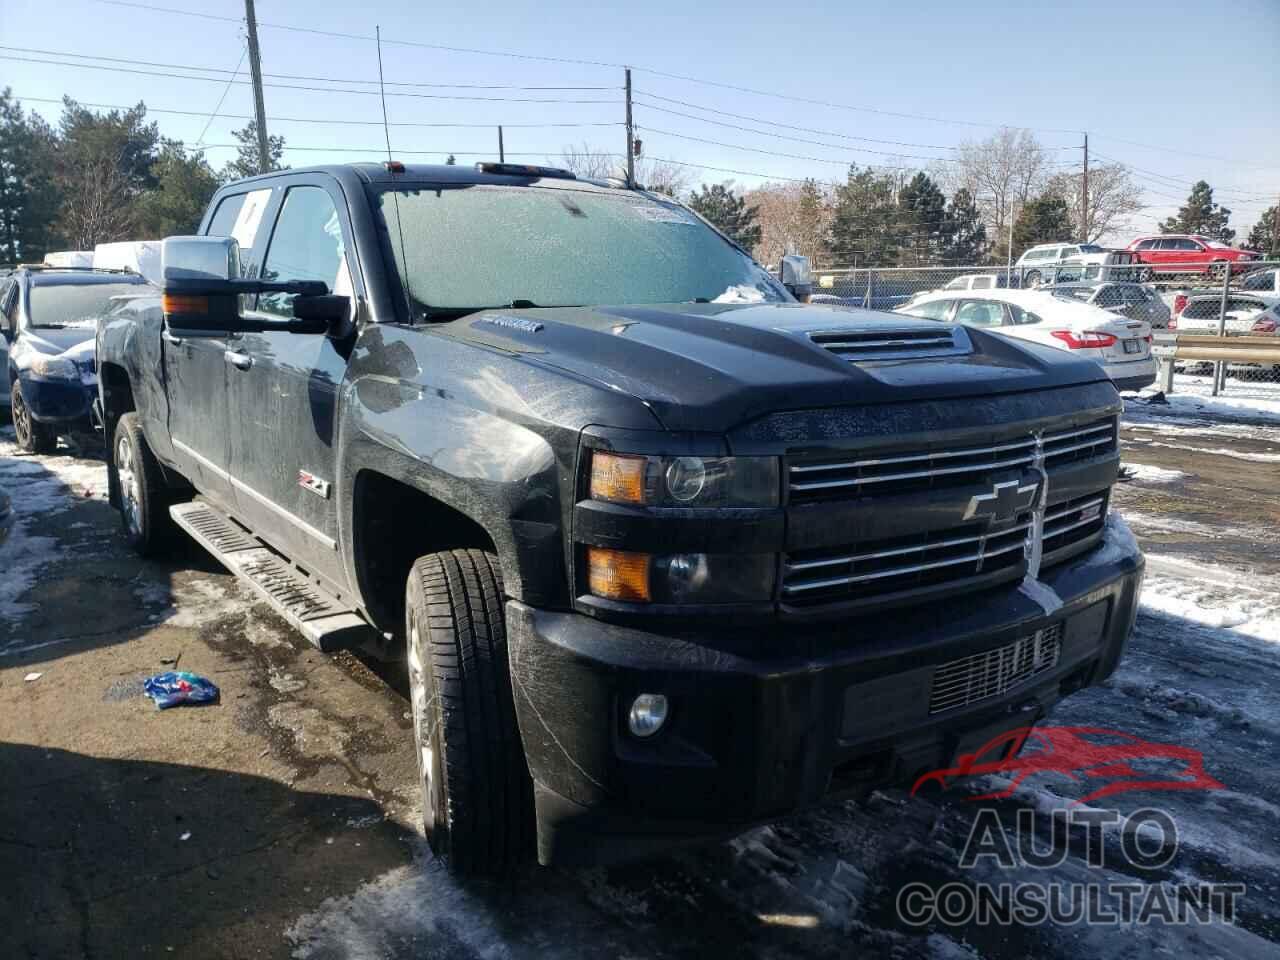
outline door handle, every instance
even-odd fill
[[[172,345],[180,345],[183,343],[182,339],[172,334],[167,327],[161,329],[162,331],[161,336],[164,341]]]
[[[236,351],[230,350],[226,350],[224,353],[224,360],[239,369],[246,370],[252,366],[253,360],[250,355]]]

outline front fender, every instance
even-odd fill
[[[560,462],[555,449],[574,450],[572,434],[565,445],[555,444],[535,430],[496,413],[461,404],[445,393],[386,378],[366,377],[348,386],[344,404],[342,453],[338,474],[342,499],[339,520],[343,541],[354,548],[357,519],[354,513],[356,478],[366,469],[388,476],[424,493],[471,519],[486,532],[498,551],[507,596],[537,604],[561,602],[566,592],[561,530],[564,509],[560,495],[562,476],[572,471],[572,463]],[[345,552],[349,583],[360,584],[355,549]]]

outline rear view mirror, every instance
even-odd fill
[[[797,299],[806,300],[812,292],[812,270],[809,258],[796,255],[787,255],[782,257],[780,270],[782,283]]]
[[[233,238],[185,236],[168,238],[163,241],[161,255],[161,271],[163,290],[178,293],[185,291],[206,294],[217,291],[220,286],[241,278],[239,244]]]

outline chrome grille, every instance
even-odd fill
[[[994,532],[972,524],[912,537],[863,542],[836,550],[795,552],[784,558],[782,592],[784,604],[800,606],[886,596],[901,591],[945,584],[1020,565],[1023,561],[1025,541],[1032,522],[1031,514],[1025,513],[1005,528]]]
[[[1020,684],[1055,667],[1059,660],[1063,630],[1063,624],[1059,623],[995,649],[961,658],[939,666],[934,673],[930,699],[930,715],[980,702],[1006,693]]]
[[[1048,553],[1087,538],[1101,531],[1106,518],[1108,493],[1104,491],[1053,505],[1046,511],[1043,530],[1043,552]]]
[[[1038,438],[1029,434],[998,443],[949,449],[894,452],[872,457],[814,462],[803,460],[789,464],[789,490],[792,503],[826,499],[847,499],[899,494],[904,492],[986,482],[993,473],[1029,468],[1036,463]],[[1116,420],[1111,417],[1067,429],[1046,432],[1040,440],[1046,468],[1107,453],[1116,449]]]

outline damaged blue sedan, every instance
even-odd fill
[[[113,309],[115,299],[138,294],[147,282],[139,275],[119,271],[21,266],[5,279],[0,290],[3,335],[8,349],[7,370],[10,407],[17,445],[26,452],[45,453],[54,451],[59,437],[89,431],[92,427],[92,412],[97,386],[94,346],[97,318]]]

